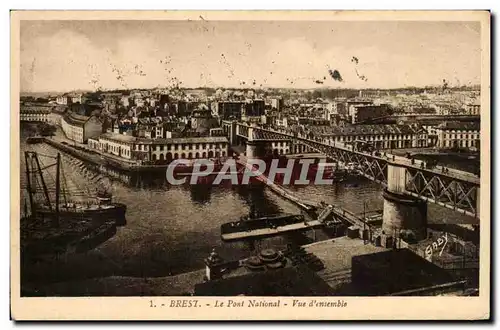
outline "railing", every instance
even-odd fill
[[[385,186],[388,184],[388,169],[389,165],[406,168],[406,185],[405,189],[407,194],[474,217],[479,218],[478,202],[480,181],[479,177],[471,173],[437,166],[430,168],[425,162],[394,155],[387,153],[379,154],[363,152],[355,149],[354,145],[348,145],[344,143],[310,139],[303,134],[294,134],[277,130],[254,127],[243,125],[247,134],[251,127],[251,132],[258,131],[264,131],[268,134],[274,134],[287,137],[305,145],[309,148],[346,164],[350,163],[357,164],[357,168],[360,174]]]

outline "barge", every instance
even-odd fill
[[[257,237],[262,237],[278,235],[284,232],[288,231],[304,229],[308,229],[324,225],[319,220],[306,221],[304,215],[290,214],[279,214],[277,215],[273,215],[254,218],[243,218],[238,221],[226,223],[221,226],[221,239],[224,241],[231,241]]]

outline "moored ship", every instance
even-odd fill
[[[37,152],[25,152],[26,168],[26,187],[29,203],[25,203],[24,214],[21,218],[21,250],[24,255],[36,255],[57,253],[73,251],[79,252],[92,248],[108,239],[116,233],[116,226],[125,225],[126,205],[113,202],[110,188],[103,185],[97,189],[95,196],[87,196],[90,200],[83,202],[74,202],[64,187],[64,177],[61,173],[60,154],[57,155],[55,164],[42,167]],[[43,171],[52,166],[56,166],[55,189],[46,183]]]
[[[118,225],[124,225],[126,222],[125,216],[126,210],[126,204],[112,202],[112,196],[110,188],[101,184],[96,191],[96,196],[87,196],[91,198],[85,202],[70,202],[65,190],[61,188],[62,177],[61,176],[61,165],[60,154],[57,155],[56,160],[55,197],[53,202],[49,196],[49,189],[42,174],[44,170],[54,165],[52,165],[41,168],[37,153],[33,152],[25,152],[26,162],[27,187],[30,204],[31,217],[35,218],[52,220],[56,224],[60,222],[68,220],[91,221],[98,224],[111,221]],[[35,195],[37,192],[37,187],[33,186],[38,182],[41,184],[43,192],[44,198],[43,202],[36,201]]]

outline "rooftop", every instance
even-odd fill
[[[83,126],[92,116],[87,116],[79,115],[75,113],[71,112],[67,112],[63,117],[65,121],[73,125]]]
[[[125,143],[150,144],[180,144],[187,143],[228,143],[228,138],[219,136],[215,137],[200,137],[178,138],[158,139],[154,139],[140,138],[127,135],[112,133],[105,133],[100,136],[100,138],[112,140]]]
[[[50,110],[48,108],[36,107],[21,107],[20,113],[39,114],[46,114],[50,113]]]
[[[454,130],[480,130],[480,123],[478,122],[445,122],[438,126],[443,129]]]
[[[316,134],[321,135],[331,135],[335,136],[340,135],[353,135],[394,134],[414,134],[418,132],[420,128],[417,126],[403,125],[391,124],[393,125],[380,124],[378,125],[359,125],[337,126],[315,126],[311,127],[311,131]]]

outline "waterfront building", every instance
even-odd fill
[[[85,116],[79,115],[71,112],[67,112],[61,119],[61,127],[67,138],[74,141],[78,143],[86,143],[89,138],[95,137],[102,133],[102,129],[103,123],[98,117],[94,116]]]
[[[469,122],[445,122],[436,127],[437,141],[438,148],[456,148],[479,149],[480,145],[480,123],[476,122],[471,123]]]
[[[227,138],[222,136],[208,137],[175,138],[159,139],[153,139],[141,138],[127,135],[110,133],[105,133],[96,138],[89,140],[88,144],[90,148],[106,153],[126,159],[157,162],[169,162],[175,159],[200,159],[228,157],[229,142]]]
[[[47,108],[37,107],[21,107],[20,112],[20,121],[27,122],[48,122],[48,117],[50,112]]]

